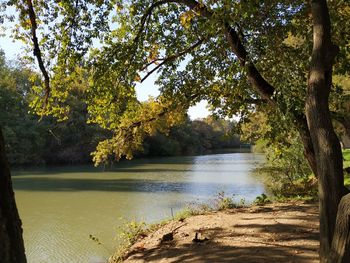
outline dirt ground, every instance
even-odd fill
[[[277,263],[286,262],[304,263],[319,262],[318,257],[318,213],[317,204],[295,203],[276,203],[258,207],[241,208],[190,217],[182,221],[173,221],[138,241],[131,249],[125,262],[131,263],[152,262],[217,262],[248,263],[273,262]],[[197,232],[197,239],[194,240]]]

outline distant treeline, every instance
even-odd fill
[[[171,129],[169,135],[159,134],[150,137],[145,140],[143,155],[152,156],[167,156],[193,154],[201,154],[210,152],[211,150],[229,148],[238,148],[240,144],[239,136],[234,135],[235,123],[227,120],[217,120],[210,116],[204,119],[191,121],[189,119],[184,123]]]
[[[4,54],[0,50],[0,122],[5,138],[7,154],[10,163],[14,166],[54,164],[78,164],[91,163],[90,153],[94,151],[98,142],[110,136],[109,132],[102,129],[96,125],[86,124],[88,113],[83,100],[73,100],[70,106],[71,110],[68,121],[58,122],[54,119],[45,117],[41,120],[36,116],[30,113],[29,103],[30,99],[30,90],[33,83],[33,72],[18,64],[9,65],[6,61]],[[227,120],[217,120],[211,117],[205,119],[192,121],[188,119],[180,125],[172,128],[167,136],[163,134],[159,134],[146,138],[144,145],[144,151],[135,154],[136,157],[153,156],[166,156],[186,154],[199,154],[215,149],[239,147],[240,143],[238,136],[233,133],[235,123]]]

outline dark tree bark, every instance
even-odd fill
[[[338,212],[336,220],[336,224],[332,243],[331,252],[329,258],[327,262],[330,263],[348,263],[350,256],[350,193],[342,198],[338,208]]]
[[[22,230],[21,223],[15,201],[15,198],[12,186],[10,171],[6,157],[5,150],[5,146],[1,128],[0,126],[0,261],[3,263],[25,263],[26,259],[23,240],[22,235]]]
[[[336,48],[331,41],[331,26],[328,8],[326,0],[312,0],[311,5],[313,20],[313,47],[308,80],[308,90],[305,110],[316,159],[317,167],[319,196],[320,218],[320,262],[325,262],[330,253],[332,239],[336,223],[336,217],[338,210],[338,205],[344,193],[343,163],[341,149],[339,141],[334,131],[332,124],[328,100],[332,82],[332,65],[336,52]]]
[[[298,131],[303,144],[304,150],[304,156],[308,162],[309,165],[312,171],[316,177],[318,177],[317,170],[317,165],[315,156],[315,152],[313,146],[310,132],[308,128],[306,117],[304,114],[294,114],[295,124]]]

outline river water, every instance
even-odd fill
[[[248,203],[264,192],[264,186],[251,172],[262,159],[262,156],[249,153],[233,153],[229,154],[221,154],[136,160],[121,162],[113,170],[103,172],[99,169],[86,166],[82,167],[64,167],[45,169],[34,171],[18,171],[14,173],[13,180],[18,208],[23,223],[26,252],[29,263],[76,263],[101,262],[113,253],[117,244],[116,238],[121,226],[128,220],[155,222],[164,218],[168,218],[191,202],[208,202],[219,192],[224,191],[226,196],[234,196],[237,202],[243,197]],[[100,245],[90,239],[89,234],[97,237],[102,244]]]

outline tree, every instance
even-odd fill
[[[60,80],[75,72],[77,64],[87,67],[92,76],[88,99],[90,120],[112,131],[115,136],[100,144],[95,154],[95,162],[106,161],[111,153],[118,158],[124,155],[131,157],[132,151],[137,150],[146,134],[165,127],[159,125],[158,118],[170,118],[169,126],[178,119],[184,109],[202,99],[208,99],[219,114],[228,115],[239,113],[244,117],[245,113],[255,109],[257,104],[262,104],[291,119],[299,133],[306,157],[313,172],[318,176],[320,201],[320,262],[344,262],[349,261],[349,245],[340,250],[340,244],[347,244],[347,237],[340,243],[341,236],[336,228],[336,214],[340,222],[344,222],[344,206],[338,206],[346,190],[343,184],[342,159],[339,143],[334,131],[329,110],[329,96],[331,91],[333,65],[345,75],[349,70],[347,62],[349,54],[348,45],[342,35],[349,35],[349,4],[342,0],[333,1],[329,11],[326,0],[296,1],[231,1],[195,0],[121,1],[60,1],[37,1],[34,6],[31,0],[15,3],[20,13],[21,30],[16,32],[18,37],[32,43],[40,69],[44,66],[42,57],[46,56],[51,79],[49,84],[47,71],[42,70],[44,79],[43,89],[39,92],[44,98],[37,108],[40,114],[55,113],[58,103],[64,99],[65,86],[60,84]],[[142,104],[136,101],[134,94],[135,82],[144,80],[155,71],[161,71],[157,83],[161,86],[162,96],[158,101]],[[99,34],[103,46],[87,55],[93,40]],[[117,13],[109,24],[108,19],[115,7]],[[46,45],[39,47],[38,35]],[[330,15],[336,30],[332,33]],[[171,113],[173,109],[177,109],[176,119]],[[332,43],[332,38],[336,40],[339,48]],[[45,30],[42,24],[47,25],[51,30]],[[336,259],[329,259],[328,255],[335,255]],[[311,47],[312,51],[310,66],[309,61]],[[78,15],[84,18],[77,22]],[[28,41],[28,30],[32,38]]]
[[[6,61],[4,53],[0,49],[0,110],[0,126],[2,126],[3,132],[6,139],[6,146],[7,157],[10,164],[23,165],[34,165],[42,163],[43,159],[41,155],[46,141],[43,135],[45,125],[37,125],[38,117],[27,112],[30,111],[28,99],[32,85],[32,79],[36,74],[29,69],[24,67],[18,63],[10,63]]]
[[[7,67],[4,53],[0,49],[0,74],[1,78],[0,85],[0,98],[2,109],[0,113],[1,114],[0,135],[0,241],[0,258],[5,262],[26,262],[22,232],[21,221],[19,217],[15,201],[14,193],[12,189],[11,177],[6,155],[5,144],[2,131],[2,125],[8,121],[10,121],[9,114],[10,108],[18,107],[18,98],[11,88],[14,88],[13,82],[14,78],[11,78],[11,70]]]
[[[19,217],[12,188],[11,177],[9,168],[5,152],[5,145],[1,129],[0,127],[0,195],[1,199],[0,206],[0,222],[1,226],[0,231],[0,256],[3,262],[16,262],[25,263],[26,261],[23,238],[22,237],[22,232],[21,221]]]

